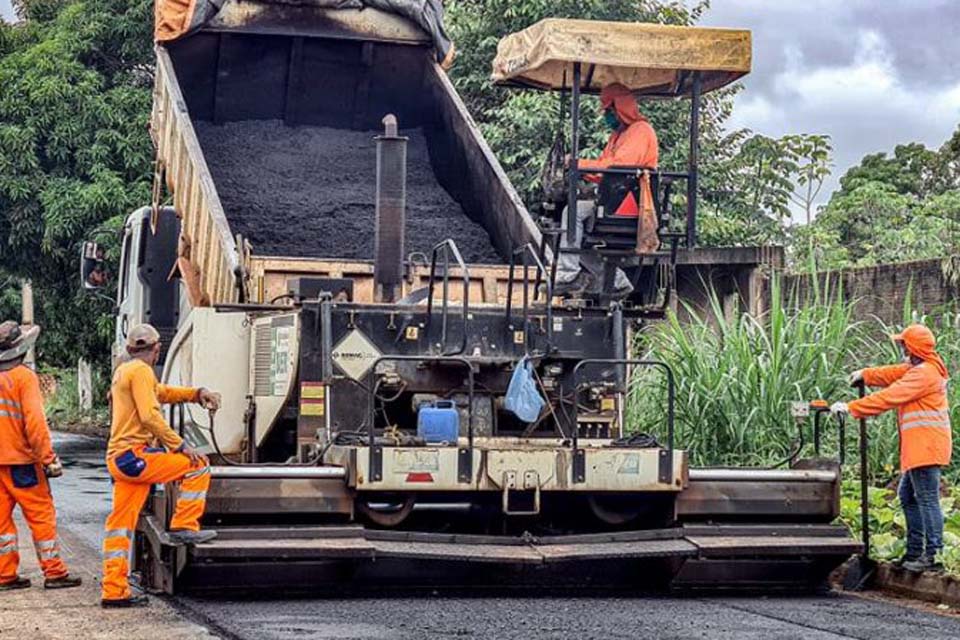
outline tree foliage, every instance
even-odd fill
[[[58,0],[29,0],[16,5],[23,22],[3,26],[0,63],[0,269],[32,279],[37,293],[38,321],[57,330],[45,332],[44,343],[51,359],[60,365],[79,356],[103,354],[108,343],[109,325],[94,320],[103,314],[104,304],[79,293],[75,274],[79,246],[83,239],[97,230],[117,228],[124,213],[148,201],[152,150],[146,127],[151,98],[149,70],[152,58],[151,3],[144,0],[86,0],[77,3]]]
[[[798,234],[795,250],[798,266],[812,265],[819,269],[831,269],[946,256],[957,252],[960,247],[960,177],[957,170],[960,146],[960,127],[939,150],[932,150],[917,142],[897,146],[891,156],[881,153],[865,156],[859,165],[849,169],[840,181],[840,186],[814,221]]]

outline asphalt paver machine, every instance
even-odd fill
[[[135,563],[148,587],[157,591],[294,588],[334,591],[449,586],[501,589],[507,586],[594,588],[811,588],[860,547],[844,527],[832,524],[839,512],[840,464],[823,456],[775,469],[696,469],[674,435],[675,380],[667,363],[631,357],[630,327],[664,316],[678,251],[691,250],[696,240],[698,118],[702,95],[736,80],[750,69],[750,34],[742,31],[549,19],[504,39],[493,68],[496,83],[571,93],[574,154],[578,153],[580,97],[618,81],[642,96],[691,100],[690,166],[684,173],[623,166],[602,172],[636,193],[645,174],[656,192],[662,251],[638,257],[632,247],[637,221],[599,220],[583,248],[632,273],[637,295],[621,303],[602,292],[592,300],[562,301],[552,295],[555,232],[505,250],[502,279],[476,280],[453,239],[435,245],[421,286],[405,292],[398,284],[410,266],[403,262],[404,144],[391,117],[378,143],[377,244],[372,292],[362,295],[356,279],[311,273],[292,261],[282,296],[254,303],[247,297],[182,304],[162,375],[164,383],[199,384],[222,391],[224,407],[213,417],[190,406],[171,407],[170,420],[194,444],[209,452],[214,463],[204,525],[220,532],[216,541],[190,547],[173,545],[166,530],[177,488],[172,485],[155,490],[139,525]],[[329,20],[283,26],[290,16],[265,4],[261,13],[228,15],[219,28],[270,26],[259,47],[292,33],[291,55],[310,50],[312,35],[328,37]],[[361,42],[358,64],[377,65],[376,48],[399,34],[395,18],[379,24],[364,23],[374,12],[336,21],[336,42],[314,52],[328,56],[352,38]],[[627,422],[626,394],[636,371],[652,367],[664,371],[664,387],[632,390],[662,396],[664,425],[653,438],[650,426]],[[543,406],[532,419],[517,416],[511,384],[532,393]],[[677,232],[669,210],[675,184],[686,188],[686,214]],[[180,239],[205,228],[184,218]],[[574,165],[568,188],[576,200],[580,173]],[[498,294],[478,301],[477,289],[498,288]],[[222,229],[208,238],[234,239]],[[408,37],[406,47],[429,47]]]

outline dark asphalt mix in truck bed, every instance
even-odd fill
[[[373,256],[376,179],[375,132],[306,126],[290,127],[274,120],[233,122],[220,125],[203,122],[194,123],[197,135],[233,233],[241,233],[251,241],[258,255],[372,260]],[[421,129],[402,131],[409,139],[407,153],[407,200],[406,255],[414,251],[428,253],[435,244],[452,236],[466,261],[474,263],[503,263],[484,227],[469,218],[458,203],[439,185],[430,163],[426,139]]]
[[[656,640],[693,639],[718,640],[833,640],[849,638],[864,640],[944,640],[960,638],[960,619],[887,603],[834,594],[806,597],[592,597],[587,588],[582,595],[567,596],[505,593],[502,597],[439,597],[325,598],[281,598],[250,600],[178,597],[167,599],[187,618],[222,638],[251,640],[352,639],[356,640],[461,638],[474,640],[647,639]],[[52,482],[60,528],[88,547],[82,552],[98,560],[103,523],[110,504],[111,485],[103,461],[103,444],[87,437],[56,435],[54,445],[67,467],[64,476]],[[164,628],[157,628],[157,638],[165,637]],[[23,561],[34,568],[32,554]],[[152,615],[148,608],[141,615]]]

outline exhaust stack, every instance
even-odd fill
[[[389,114],[382,121],[385,126],[384,134],[376,137],[377,157],[375,256],[374,276],[375,282],[375,300],[381,302],[396,302],[401,296],[405,249],[406,181],[407,137],[399,136],[396,116]]]

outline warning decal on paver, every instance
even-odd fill
[[[373,343],[358,329],[353,329],[334,349],[332,355],[333,360],[341,370],[352,378],[359,381],[367,374],[381,353]]]

